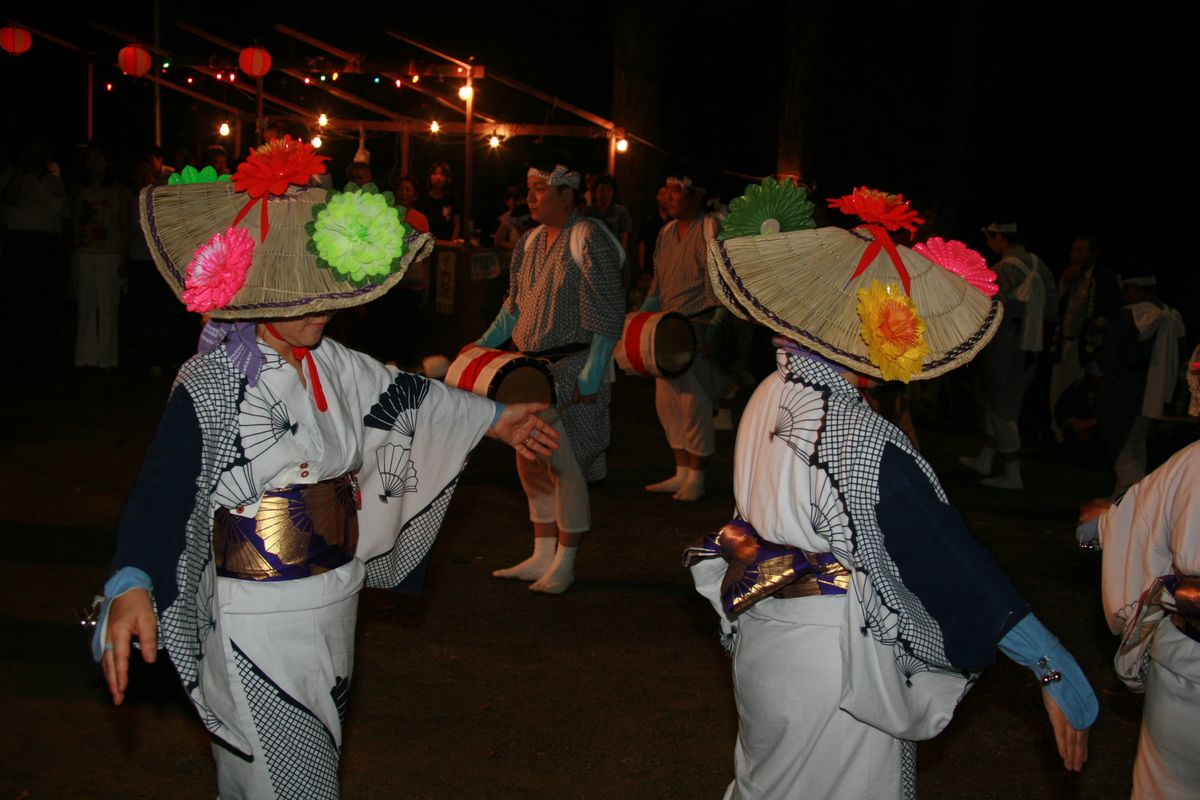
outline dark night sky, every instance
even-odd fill
[[[972,230],[998,216],[1018,217],[1047,262],[1060,267],[1073,234],[1089,230],[1100,236],[1113,267],[1147,258],[1166,263],[1165,249],[1146,228],[1167,211],[1155,184],[1174,167],[1174,105],[1163,102],[1177,56],[1169,20],[1099,14],[1094,6],[980,4],[968,47],[972,58],[966,76],[953,71],[962,4],[899,3],[826,5],[819,17],[809,174],[822,196],[836,195],[864,183],[906,193],[922,204],[940,203],[950,86],[957,77],[970,87],[958,203],[943,214],[960,221],[953,233],[974,244]],[[181,19],[242,45],[257,40],[281,61],[315,54],[271,29],[279,21],[371,58],[398,60],[422,56],[381,31],[398,29],[607,116],[612,112],[613,4],[513,3],[459,4],[381,6],[350,0],[307,15],[295,4],[267,4],[217,15],[209,5],[163,4],[163,44],[179,57],[227,59],[225,52],[174,27]],[[765,175],[774,171],[781,69],[786,54],[777,4],[727,2],[708,12],[693,4],[639,6],[638,14],[659,14],[664,21],[662,102],[669,113],[660,145],[675,156],[669,163],[705,176],[726,198],[746,183],[721,171]],[[84,140],[83,59],[50,43],[35,40],[34,49],[20,58],[0,59],[9,123],[0,135],[6,162],[20,143],[37,134],[52,140],[69,178],[72,146]],[[97,51],[97,136],[129,152],[150,141],[152,135],[149,84],[121,77],[113,62],[120,42],[61,15],[34,9],[14,17]],[[164,91],[164,147],[180,139],[207,145],[222,113]],[[516,121],[579,124],[579,120],[485,82],[478,87],[480,107]],[[526,140],[480,158],[476,194],[488,203],[505,181],[520,180],[531,146]],[[344,78],[341,86],[417,117],[452,119],[429,102],[364,75]],[[366,117],[274,72],[266,89],[337,116]],[[150,2],[139,0],[122,8],[97,9],[94,17],[117,29],[150,38]],[[461,145],[439,145],[414,136],[413,155],[417,170],[436,156],[461,163]],[[397,138],[386,134],[369,142],[375,164],[390,168]],[[604,144],[598,140],[573,147],[585,166],[603,166]],[[331,143],[335,176],[354,152],[351,138]],[[251,110],[235,90],[216,88],[218,97]],[[188,71],[172,67],[178,81]]]

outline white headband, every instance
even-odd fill
[[[666,179],[665,184],[668,188],[678,187],[682,190],[689,192],[701,192],[705,191],[704,187],[695,185],[690,177],[685,176],[681,177],[671,176]]]
[[[552,172],[547,172],[531,167],[528,171],[527,177],[545,180],[549,186],[568,186],[576,190],[580,189],[582,185],[582,178],[580,173],[575,171],[569,171],[564,165],[558,164]]]

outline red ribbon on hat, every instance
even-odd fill
[[[863,227],[872,235],[873,240],[861,257],[856,269],[850,279],[850,281],[862,274],[882,250],[889,256],[900,278],[906,295],[910,295],[910,288],[911,280],[895,245],[886,229],[879,225],[868,224]]]
[[[910,277],[888,232],[903,229],[915,232],[916,226],[924,222],[901,195],[888,193],[862,186],[855,189],[851,194],[829,200],[829,206],[858,217],[866,223],[863,227],[872,235],[873,239],[861,259],[850,281],[862,274],[882,250],[888,254],[901,280],[906,295],[910,294]]]
[[[313,390],[314,400],[319,411],[326,412],[328,407],[315,362],[309,348],[292,346],[292,354],[297,360],[304,361],[308,366],[311,384]],[[277,339],[285,343],[286,342],[271,323],[266,323],[267,330]]]
[[[245,217],[255,203],[261,201],[260,242],[265,242],[269,229],[269,218],[267,204],[267,195],[259,197],[252,197],[243,207],[236,216],[229,227],[234,227]]]

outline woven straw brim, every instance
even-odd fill
[[[901,285],[897,270],[883,249],[861,275],[849,280],[871,240],[870,233],[828,227],[815,229],[710,242],[708,272],[719,298],[738,316],[756,321],[855,372],[882,379],[881,371],[871,361],[861,334],[857,290],[875,281]],[[935,378],[971,360],[990,341],[1002,319],[1002,304],[978,291],[967,282],[904,246],[896,248],[911,278],[911,298],[927,327],[925,337],[931,351],[912,380]]]
[[[316,257],[306,249],[310,238],[304,226],[312,220],[312,207],[325,201],[327,191],[318,187],[292,187],[286,195],[268,201],[269,231],[266,240],[260,243],[261,210],[257,202],[238,224],[249,232],[255,244],[254,256],[244,284],[227,306],[209,312],[214,319],[271,319],[295,317],[359,305],[379,297],[400,281],[411,262],[427,257],[434,243],[429,235],[412,232],[406,241],[406,250],[399,268],[380,283],[357,287],[317,264]],[[146,241],[157,267],[177,297],[182,296],[189,266],[197,248],[208,242],[213,235],[226,231],[250,198],[235,191],[231,181],[204,184],[156,187],[143,190],[139,198],[139,215]]]

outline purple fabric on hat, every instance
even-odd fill
[[[779,335],[772,337],[772,342],[775,346],[780,347],[790,353],[815,362],[827,365],[834,370],[840,372],[853,371],[849,368],[830,361],[826,359],[793,340]]]
[[[240,373],[245,376],[250,387],[256,386],[261,368],[265,362],[265,358],[258,345],[256,331],[256,324],[253,322],[210,320],[202,332],[197,351],[202,354],[211,351],[223,343],[228,356]]]

